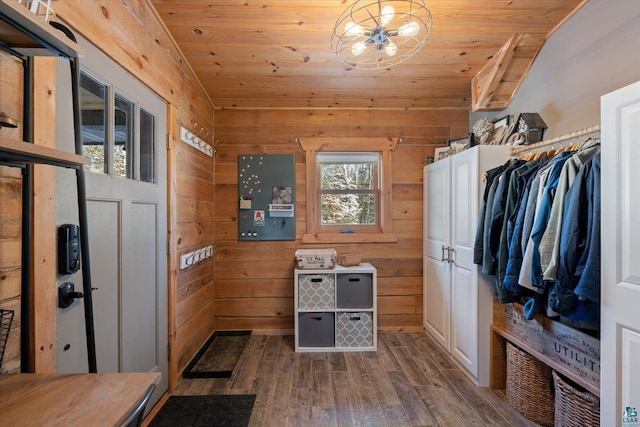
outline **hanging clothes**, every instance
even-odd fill
[[[549,296],[549,306],[561,315],[578,320],[596,320],[599,314],[600,286],[600,152],[583,166],[565,197],[565,208],[560,245],[560,257],[557,276]]]
[[[563,208],[565,204],[564,196],[574,181],[576,176],[585,163],[595,155],[600,149],[599,143],[584,148],[578,151],[565,162],[560,175],[559,183],[556,190],[547,226],[545,231],[540,241],[539,247],[541,268],[543,273],[541,278],[545,281],[554,281],[557,276],[557,271],[560,254],[560,238],[563,222]]]
[[[490,189],[494,179],[501,174],[510,163],[510,161],[504,164],[485,172],[484,176],[485,184],[485,189],[479,212],[479,219],[474,242],[474,258],[473,262],[478,265],[482,265],[483,261],[484,247],[483,243],[484,229],[485,216],[487,208],[487,201]]]
[[[486,184],[474,246],[474,263],[481,265],[483,273],[495,276],[496,293],[499,303],[522,302],[525,317],[530,320],[545,307],[549,316],[559,316],[578,327],[584,322],[591,322],[599,304],[600,279],[599,234],[599,197],[599,148],[599,141],[595,144],[571,147],[569,151],[539,153],[527,159],[517,159],[486,172]]]

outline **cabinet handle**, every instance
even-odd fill
[[[448,253],[447,258],[447,260],[448,263],[452,263],[456,262],[452,259],[452,253],[456,252],[455,251],[453,248],[449,247],[447,249]]]
[[[441,251],[441,261],[444,262],[448,262],[448,260],[449,259],[445,258],[445,250],[448,250],[448,247],[446,247],[443,245],[442,244]]]

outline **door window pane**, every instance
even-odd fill
[[[107,141],[107,129],[106,125],[108,116],[107,91],[107,86],[83,72],[82,71],[80,81],[80,100],[82,124],[82,139],[83,149],[82,154],[92,160],[92,165],[85,165],[85,170],[96,173],[108,174],[108,153],[106,141]]]
[[[155,153],[154,134],[155,136],[154,116],[143,109],[140,109],[140,181],[155,183]]]
[[[134,104],[130,101],[118,94],[115,95],[114,130],[114,175],[134,179],[134,174],[135,155],[134,148]]]

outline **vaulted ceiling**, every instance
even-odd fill
[[[477,110],[501,109],[506,107],[545,40],[554,29],[583,4],[583,0],[424,0],[433,17],[433,31],[423,48],[409,60],[390,68],[364,71],[342,63],[331,49],[331,37],[336,20],[353,0],[151,0],[154,6],[217,108],[371,108],[375,109],[470,108]]]

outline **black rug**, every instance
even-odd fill
[[[183,378],[228,378],[232,376],[235,367],[243,352],[250,337],[251,331],[219,331],[214,333],[199,351],[183,372]]]
[[[150,423],[148,427],[216,427],[220,426],[231,427],[246,427],[249,423],[256,396],[252,395],[205,395],[203,396],[171,396]]]

